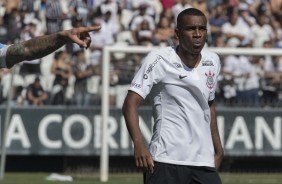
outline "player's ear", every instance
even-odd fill
[[[175,28],[175,35],[178,40],[179,40],[179,29],[177,28]]]

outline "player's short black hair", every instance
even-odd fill
[[[183,19],[183,17],[188,16],[204,16],[205,18],[205,14],[201,11],[199,9],[193,8],[188,8],[184,10],[178,14],[177,19],[177,26],[179,29],[179,26],[181,23]]]

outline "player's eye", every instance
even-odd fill
[[[200,27],[199,30],[204,31],[208,30],[207,29],[207,27]]]

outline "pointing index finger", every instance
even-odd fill
[[[85,27],[85,31],[88,32],[97,31],[101,29],[101,26],[91,26],[89,27]]]

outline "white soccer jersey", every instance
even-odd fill
[[[6,61],[6,54],[8,46],[4,45],[0,43],[0,68],[7,68]]]
[[[205,49],[201,51],[202,58],[199,64],[196,68],[191,69],[184,65],[179,57],[176,53],[174,48],[166,47],[151,52],[145,59],[132,82],[129,90],[134,91],[145,99],[149,92],[153,100],[154,130],[150,145],[150,151],[155,161],[167,163],[183,165],[204,166],[214,167],[214,149],[212,141],[210,126],[210,121],[211,117],[208,102],[214,99],[217,80],[220,70],[220,63],[218,55]]]

